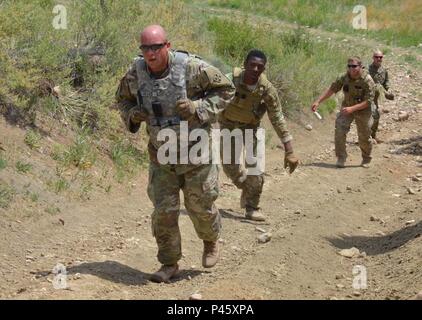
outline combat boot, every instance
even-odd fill
[[[336,167],[339,168],[345,168],[345,164],[346,160],[347,159],[340,157],[337,158]]]
[[[203,267],[208,268],[215,266],[219,259],[219,246],[218,241],[207,241],[203,241],[204,245],[204,249],[203,253],[202,262]]]
[[[369,168],[370,166],[371,158],[364,158],[361,163],[361,166],[365,168]]]
[[[151,275],[150,279],[151,281],[159,283],[164,282],[169,282],[170,279],[177,275],[177,274],[179,270],[178,264],[177,263],[173,265],[162,265],[160,269],[156,272]]]
[[[265,217],[264,216],[260,210],[250,207],[246,207],[246,213],[245,215],[246,219],[257,221],[265,221]]]

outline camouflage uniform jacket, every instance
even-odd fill
[[[189,130],[201,127],[209,132],[213,123],[217,121],[218,115],[226,106],[234,94],[234,87],[232,82],[219,70],[196,56],[180,51],[187,56],[185,63],[185,72],[183,75],[185,82],[183,85],[185,92],[184,96],[191,100],[200,101],[196,111],[198,121],[194,123],[189,122]],[[138,91],[144,84],[140,82],[138,76],[141,74],[147,74],[146,81],[154,81],[154,77],[149,71],[147,67],[143,70],[136,70],[141,66],[147,66],[143,61],[143,57],[137,57],[129,69],[120,81],[118,89],[116,93],[116,99],[123,119],[129,131],[133,133],[138,131],[140,124],[132,123],[129,117],[129,111],[133,108],[137,108],[139,98]],[[154,135],[151,135],[151,131],[157,130],[147,120],[147,132],[150,133],[149,149],[150,153],[157,150],[157,142]],[[169,51],[169,68],[158,80],[166,78],[173,70],[178,52]],[[179,98],[168,96],[164,97],[172,100],[170,107],[174,109],[174,102]],[[148,114],[149,119],[155,116]],[[165,87],[161,92],[166,93]],[[167,109],[162,111],[166,113]],[[184,165],[175,165],[184,167]],[[190,167],[190,163],[186,166]],[[186,168],[180,171],[185,171]]]
[[[390,87],[389,83],[389,79],[388,72],[383,66],[377,67],[373,64],[371,64],[368,69],[371,76],[375,83],[376,84],[381,84],[387,92],[388,91]]]
[[[342,107],[347,107],[355,105],[360,103],[364,101],[368,101],[368,107],[372,108],[374,104],[375,84],[368,72],[364,69],[362,72],[360,77],[356,79],[351,78],[348,73],[344,74],[340,76],[331,84],[330,89],[336,93],[342,89],[343,89],[344,98],[342,102]]]
[[[227,75],[233,82],[236,88],[235,96],[221,115],[222,122],[230,122],[232,125],[237,123],[239,128],[248,125],[254,127],[258,127],[265,113],[268,112],[269,119],[278,136],[284,144],[293,139],[287,128],[287,125],[284,117],[280,100],[276,89],[272,83],[268,80],[265,74],[261,74],[253,91],[243,83],[244,70],[239,68],[234,68],[233,72]]]

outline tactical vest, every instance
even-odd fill
[[[386,79],[386,71],[381,65],[378,69],[376,68],[372,65],[370,65],[369,68],[369,72],[372,78],[376,84],[380,84],[383,85]]]
[[[264,94],[268,85],[268,81],[265,75],[261,74],[256,87],[254,91],[249,91],[242,82],[241,75],[243,70],[239,68],[234,68],[233,73],[233,82],[236,88],[235,96],[228,105],[224,111],[223,115],[226,119],[247,124],[258,124],[265,113],[266,109],[262,104]]]
[[[166,142],[157,140],[157,136],[160,130],[164,128],[172,129],[179,135],[179,130],[180,118],[175,109],[176,101],[187,97],[186,86],[186,81],[185,77],[186,73],[187,62],[189,55],[184,52],[179,52],[175,51],[168,75],[160,79],[155,79],[148,74],[146,64],[143,58],[137,60],[136,68],[138,80],[138,91],[137,96],[139,104],[148,115],[148,130],[150,137],[150,141],[157,149]]]
[[[354,105],[360,103],[364,101],[365,91],[363,84],[369,76],[366,72],[361,78],[357,79],[351,79],[347,74],[344,78],[343,87],[344,98],[342,106],[346,107]]]
[[[385,83],[386,77],[386,70],[381,66],[377,69],[371,64],[369,67],[369,72],[371,76],[375,83],[375,95],[374,100],[376,104],[378,104],[378,100],[381,95],[385,92],[383,85]]]

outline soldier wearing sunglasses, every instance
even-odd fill
[[[152,230],[158,246],[158,260],[163,266],[149,278],[156,282],[167,282],[178,273],[178,261],[182,258],[181,237],[178,222],[180,210],[180,189],[184,195],[184,204],[194,225],[195,231],[204,244],[202,259],[202,265],[207,268],[213,267],[219,259],[219,248],[218,243],[221,227],[221,219],[215,201],[219,193],[218,182],[218,169],[216,164],[196,164],[180,161],[176,164],[165,164],[158,160],[157,151],[163,143],[158,137],[163,128],[172,130],[179,135],[182,120],[187,121],[189,133],[196,128],[211,131],[211,127],[217,120],[218,113],[223,110],[234,95],[235,89],[232,82],[219,70],[198,57],[182,51],[172,51],[164,29],[158,25],[145,27],[140,36],[142,56],[136,59],[120,82],[116,97],[128,130],[133,133],[137,132],[142,122],[146,122],[149,135],[148,149],[150,156],[148,195],[154,206],[152,217]]]
[[[373,62],[369,66],[368,70],[376,85],[375,97],[374,99],[375,107],[373,111],[373,115],[374,121],[371,130],[371,137],[378,143],[382,143],[382,140],[376,137],[376,134],[378,130],[379,121],[380,117],[379,108],[379,97],[382,92],[384,92],[385,99],[394,100],[394,94],[390,90],[389,79],[388,72],[382,64],[383,59],[384,55],[380,50],[375,50],[373,53]]]
[[[337,157],[336,167],[344,169],[347,157],[346,146],[346,136],[350,129],[351,123],[355,121],[357,128],[358,136],[358,140],[362,155],[361,167],[368,168],[372,158],[371,157],[372,146],[371,141],[371,127],[373,122],[371,109],[374,102],[375,88],[375,84],[368,72],[362,66],[360,57],[350,57],[347,62],[347,72],[336,79],[331,85],[311,106],[312,111],[316,111],[320,103],[328,98],[342,89],[344,96],[341,106],[340,111],[337,116],[335,126],[335,153]]]

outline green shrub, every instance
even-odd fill
[[[137,172],[138,168],[145,167],[148,162],[148,156],[146,151],[141,151],[136,148],[127,140],[119,140],[112,144],[111,148],[111,152],[110,156],[116,166],[118,178],[120,180],[126,175],[131,175]]]
[[[17,161],[15,166],[17,171],[20,173],[27,173],[32,169],[32,165],[30,163],[26,163],[21,161]]]
[[[8,208],[14,197],[16,193],[15,189],[9,186],[5,183],[1,181],[0,182],[0,208]]]
[[[1,170],[7,167],[7,160],[0,157],[0,170]]]
[[[40,146],[40,142],[42,138],[40,134],[36,131],[31,129],[26,132],[24,140],[25,144],[29,146],[32,149],[38,149]]]

